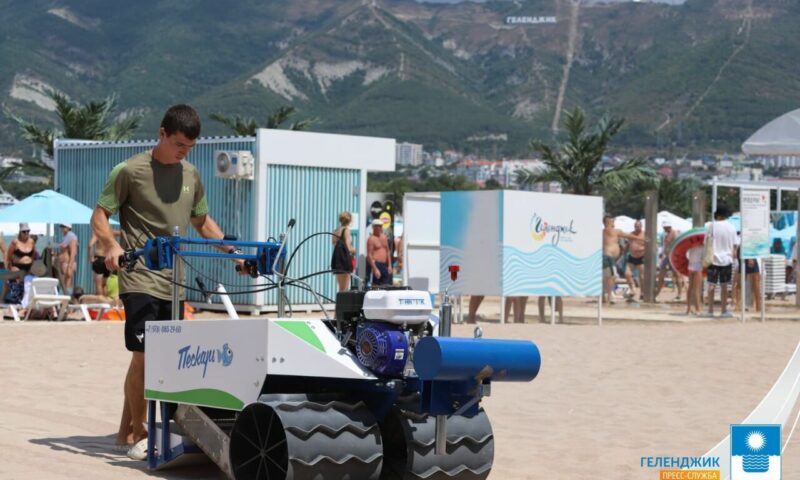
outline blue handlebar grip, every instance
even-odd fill
[[[533,342],[522,340],[478,339],[450,337],[425,337],[417,345],[414,351],[414,366],[417,374],[421,380],[457,381],[475,378],[480,374],[490,374],[485,378],[495,381],[510,381],[525,382],[533,380],[537,376],[541,365],[541,357],[539,349]]]

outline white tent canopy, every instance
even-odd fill
[[[658,232],[661,232],[665,223],[669,221],[673,229],[682,232],[686,231],[692,228],[692,222],[667,211],[660,211],[657,215]],[[621,216],[615,217],[615,228],[627,232],[633,231],[634,227],[635,219],[623,215]],[[646,221],[641,219],[643,228],[646,228]]]
[[[749,155],[777,155],[800,156],[800,109],[796,109],[780,116],[763,126],[747,139],[742,146],[742,151]]]

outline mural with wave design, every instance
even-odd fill
[[[508,296],[517,295],[593,296],[601,295],[602,290],[602,251],[598,250],[593,254],[584,258],[575,257],[562,249],[551,245],[545,245],[533,252],[524,252],[509,246],[503,247],[503,293]]]
[[[453,294],[488,295],[503,295],[498,277],[501,275],[500,268],[502,264],[502,257],[499,249],[494,253],[485,253],[477,262],[473,255],[468,255],[462,249],[443,245],[440,250],[440,287],[442,291],[446,288]],[[459,265],[461,269],[458,282],[452,284],[448,270],[449,265]],[[464,286],[469,284],[469,291],[463,291]],[[490,273],[493,269],[497,273]]]

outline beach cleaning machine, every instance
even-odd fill
[[[344,291],[337,295],[334,318],[308,320],[291,318],[146,322],[145,396],[148,401],[148,458],[151,469],[180,463],[197,452],[208,456],[229,478],[254,480],[413,479],[484,479],[489,475],[494,455],[494,439],[490,422],[480,403],[496,381],[531,381],[538,373],[541,361],[538,347],[527,341],[453,337],[449,337],[451,308],[445,293],[438,316],[433,314],[429,292],[402,289]],[[127,263],[140,258],[154,271],[177,266],[179,257],[199,256],[242,259],[252,275],[279,277],[277,287],[308,286],[301,279],[289,279],[283,266],[285,243],[192,239],[175,236],[150,239],[143,250],[127,254]],[[256,250],[254,254],[228,254],[182,250],[186,244],[229,245]],[[178,268],[172,269],[176,300],[179,282]]]

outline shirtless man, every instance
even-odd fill
[[[74,278],[77,267],[78,239],[76,235],[72,232],[72,224],[61,224],[60,226],[62,233],[62,240],[58,246],[58,270],[60,282],[65,293],[71,294],[73,287]]]
[[[625,275],[629,288],[628,300],[635,300],[636,296],[635,284],[633,278],[633,270],[637,269],[640,282],[644,277],[645,236],[641,221],[637,220],[634,225],[634,231],[629,234],[633,237],[628,246],[628,255],[626,265],[626,271]]]
[[[92,268],[95,285],[95,291],[96,295],[107,296],[106,282],[111,273],[106,267],[105,262],[106,250],[102,243],[98,242],[97,236],[93,233],[87,248],[87,258]],[[116,229],[113,233],[115,237],[120,237],[120,232]]]
[[[683,283],[683,278],[678,272],[673,269],[669,260],[670,249],[673,242],[681,232],[673,229],[669,221],[665,221],[662,225],[664,233],[662,249],[663,257],[659,267],[659,276],[655,296],[657,297],[664,285],[665,281],[666,272],[671,269],[673,281],[677,289],[677,295],[676,300],[680,300]]]
[[[603,300],[608,303],[614,303],[611,299],[615,276],[615,265],[616,261],[620,255],[620,250],[619,239],[622,238],[630,240],[636,239],[631,235],[623,232],[614,227],[614,217],[606,215],[603,220],[604,224],[603,235],[603,262],[602,266],[603,274]]]
[[[383,286],[392,284],[392,276],[393,272],[389,256],[388,238],[383,234],[383,224],[380,220],[376,219],[372,221],[372,233],[367,242],[367,260],[372,278],[371,284],[374,286]]]

